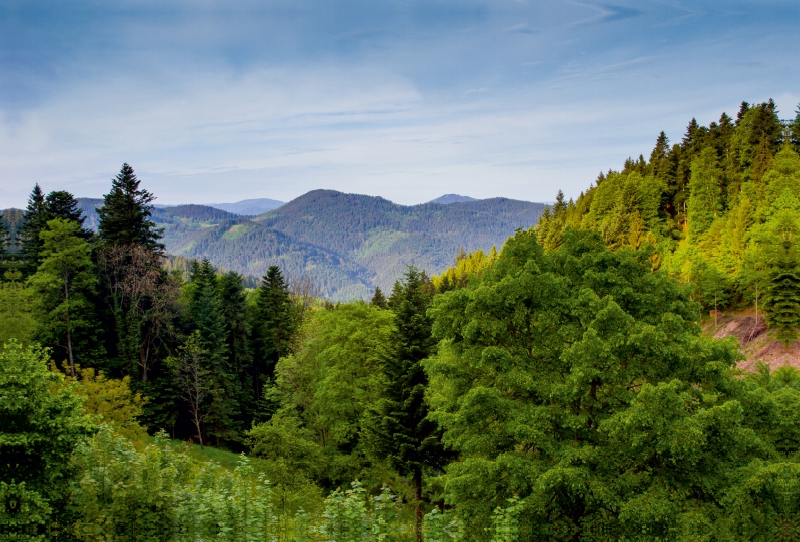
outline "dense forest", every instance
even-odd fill
[[[792,343],[800,320],[800,277],[794,237],[800,203],[800,160],[795,121],[780,121],[771,102],[750,107],[705,129],[692,120],[683,143],[669,147],[663,133],[650,159],[628,160],[621,172],[607,172],[575,202],[559,197],[536,228],[520,229],[497,250],[452,251],[450,267],[433,277],[414,265],[404,267],[386,293],[376,287],[369,302],[331,303],[307,277],[286,277],[279,266],[269,266],[258,283],[205,261],[168,255],[152,202],[129,165],[124,165],[98,209],[95,230],[89,229],[78,202],[69,192],[33,190],[26,211],[4,213],[0,325],[0,533],[9,540],[162,541],[204,540],[359,541],[685,541],[794,540],[800,500],[800,370],[763,364],[750,374],[736,368],[742,356],[738,342],[709,337],[701,329],[710,308],[734,310],[758,302],[777,341]],[[170,210],[174,223],[205,220],[206,209]],[[262,220],[272,226],[284,218],[272,214]]]

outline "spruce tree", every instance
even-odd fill
[[[258,289],[254,319],[252,325],[255,383],[257,396],[259,403],[263,400],[263,390],[264,384],[273,378],[275,366],[279,358],[289,353],[292,335],[294,331],[294,321],[291,308],[291,301],[286,283],[278,266],[273,265],[269,267]]]
[[[770,327],[776,331],[777,339],[787,346],[797,340],[797,330],[800,325],[800,276],[796,259],[792,254],[791,241],[784,241],[782,247],[782,254],[778,259],[768,285],[768,291],[765,297],[765,311],[767,321]]]
[[[231,416],[239,408],[230,392],[235,377],[228,366],[226,322],[215,270],[208,260],[204,259],[201,263],[193,262],[190,279],[190,291],[187,317],[193,332],[197,334],[197,341],[204,354],[202,358],[206,365],[205,369],[209,375],[209,382],[211,402],[206,422],[212,428],[206,431],[208,435],[216,437],[218,442],[223,438],[228,439],[231,435]]]
[[[30,194],[19,233],[20,256],[20,270],[25,278],[36,272],[39,264],[39,256],[42,246],[42,241],[39,236],[40,231],[46,227],[47,217],[45,210],[45,195],[37,183]]]
[[[132,245],[144,247],[153,252],[163,253],[164,245],[160,243],[161,231],[155,227],[155,223],[150,219],[152,208],[151,202],[156,198],[146,190],[139,188],[140,183],[131,167],[127,163],[122,166],[120,173],[112,181],[112,186],[110,192],[104,196],[104,205],[98,209],[99,220],[98,233],[100,238],[105,244],[112,245],[128,246]]]
[[[425,472],[442,467],[451,458],[440,442],[440,430],[436,423],[428,419],[428,409],[424,396],[428,380],[421,362],[434,353],[437,342],[432,336],[432,321],[427,312],[434,296],[434,288],[423,272],[411,266],[405,274],[403,281],[396,284],[389,304],[395,314],[396,328],[393,333],[391,344],[392,351],[384,362],[385,381],[384,398],[366,417],[364,428],[365,443],[372,454],[378,458],[387,458],[392,466],[402,475],[412,480],[416,505],[416,533],[419,541],[422,516],[422,498],[423,476]]]
[[[383,293],[380,288],[381,287],[376,287],[374,294],[370,302],[371,305],[379,308],[384,309],[388,308],[388,304],[386,299]]]
[[[247,292],[244,285],[244,277],[233,271],[229,271],[217,278],[221,300],[221,304],[226,331],[226,354],[227,370],[235,377],[231,379],[229,393],[239,407],[234,414],[239,425],[243,428],[250,427],[255,415],[255,399],[252,374],[253,359],[249,342],[249,322],[247,312]]]

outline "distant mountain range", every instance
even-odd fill
[[[445,205],[453,203],[473,201],[477,201],[476,199],[467,196],[463,196],[458,194],[446,194],[428,202],[429,203],[443,204]]]
[[[501,246],[517,229],[534,225],[544,208],[544,204],[501,198],[478,200],[451,200],[464,196],[448,195],[437,200],[453,201],[444,204],[436,201],[412,206],[400,205],[379,197],[350,194],[329,190],[315,190],[270,211],[250,217],[205,205],[183,205],[154,208],[153,219],[164,231],[164,242],[170,254],[191,258],[208,258],[214,265],[253,277],[261,277],[270,265],[279,264],[290,280],[306,276],[320,288],[323,295],[335,301],[369,298],[377,285],[388,292],[409,264],[413,264],[431,274],[438,274],[451,264],[460,247],[468,251]],[[86,217],[85,226],[96,230],[98,221],[96,210],[104,201],[96,198],[79,198],[79,204]]]
[[[253,216],[275,209],[286,203],[284,202],[267,198],[257,198],[255,199],[248,199],[232,203],[213,203],[203,204],[206,206],[230,212],[238,215]],[[155,208],[165,208],[182,206],[187,204],[156,204]]]

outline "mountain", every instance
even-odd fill
[[[500,246],[519,228],[526,228],[535,224],[544,208],[543,204],[500,198],[457,202],[446,205],[431,203],[412,206],[399,205],[383,198],[343,193],[330,190],[314,190],[276,209],[252,218],[204,205],[184,205],[154,208],[152,214],[153,221],[163,230],[163,241],[169,254],[191,258],[208,258],[214,265],[256,278],[262,276],[270,265],[280,265],[289,278],[308,277],[319,287],[323,295],[335,301],[369,297],[376,286],[389,290],[410,263],[432,274],[438,274],[451,264],[460,247],[470,251]],[[85,226],[96,230],[98,221],[97,209],[104,201],[97,198],[79,198],[78,202],[86,218]]]
[[[233,203],[212,203],[206,204],[207,206],[223,210],[240,215],[246,215],[255,216],[275,209],[285,204],[285,202],[266,198],[259,198],[255,199],[248,199]]]
[[[426,203],[431,203],[447,205],[453,203],[465,202],[474,201],[478,201],[474,198],[473,198],[456,194],[446,194]]]
[[[255,221],[280,231],[294,239],[316,245],[349,259],[375,273],[375,285],[388,290],[410,263],[432,274],[438,274],[451,264],[454,256],[462,246],[468,251],[498,247],[519,228],[526,228],[535,224],[544,208],[543,204],[500,198],[462,202],[445,205],[430,203],[412,206],[399,205],[380,197],[346,194],[330,190],[314,190],[275,210],[256,217]]]

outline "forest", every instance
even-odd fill
[[[791,348],[800,326],[800,260],[795,235],[800,229],[800,118],[781,121],[772,101],[750,106],[705,128],[692,120],[681,143],[670,146],[663,132],[649,158],[628,159],[621,170],[604,173],[577,199],[567,201],[561,192],[535,227],[518,229],[499,249],[453,252],[450,267],[435,276],[408,264],[387,292],[375,287],[370,301],[332,302],[307,277],[289,276],[273,263],[258,282],[200,260],[167,254],[149,193],[126,163],[114,179],[91,228],[72,193],[33,188],[26,210],[3,213],[0,299],[0,531],[5,540],[158,541],[574,541],[796,541],[800,497],[800,370],[761,363],[750,373],[736,367],[743,358],[739,342],[704,334],[704,325],[722,311],[761,310],[773,339]]]

